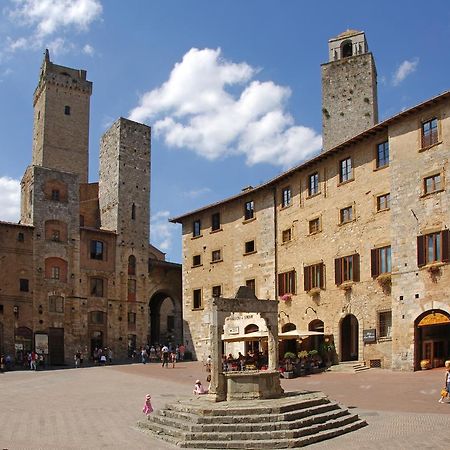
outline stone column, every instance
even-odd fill
[[[209,398],[217,402],[226,400],[226,390],[225,379],[223,374],[221,337],[223,332],[223,327],[225,319],[224,313],[218,312],[216,302],[213,300],[213,306],[210,315],[209,335],[210,345],[210,353],[212,362],[211,369],[211,379],[209,391]]]

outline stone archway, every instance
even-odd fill
[[[149,332],[149,339],[151,344],[167,344],[171,343],[177,345],[183,342],[182,315],[181,303],[177,301],[168,293],[164,291],[159,291],[152,296],[149,302],[149,323],[150,327]]]
[[[344,362],[345,361],[357,361],[359,356],[359,324],[357,318],[352,314],[347,314],[342,320],[340,326],[340,360]]]
[[[431,367],[443,367],[446,359],[450,353],[450,313],[440,309],[432,309],[424,312],[417,317],[414,323],[415,345],[415,351],[414,370],[420,370],[420,361],[426,359],[430,361]]]

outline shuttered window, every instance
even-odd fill
[[[373,249],[371,251],[371,274],[373,278],[377,278],[380,274],[391,273],[391,247],[389,246]]]
[[[324,289],[324,263],[320,263],[304,267],[304,290],[309,291],[312,289],[317,288]]]
[[[360,261],[359,254],[355,254],[335,259],[335,282],[337,286],[345,282],[350,281],[354,281],[356,282],[360,280],[360,270],[359,272]]]
[[[417,236],[417,259],[419,267],[436,262],[449,262],[449,230],[446,229],[440,232]]]
[[[278,295],[281,296],[285,294],[296,294],[296,274],[295,270],[287,272],[278,275]]]

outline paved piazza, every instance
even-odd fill
[[[151,393],[155,410],[181,396],[189,396],[196,378],[200,378],[205,383],[206,374],[200,362],[179,363],[175,368],[164,369],[158,364],[139,364],[32,372],[22,371],[0,374],[0,449],[16,450],[23,449],[63,450],[70,449],[175,449],[170,445],[152,438],[135,428],[135,424],[142,416],[141,412],[145,394]],[[331,372],[282,381],[284,390],[323,390],[330,398],[349,406],[368,422],[369,426],[350,434],[309,446],[314,449],[450,449],[450,404],[437,403],[443,379],[443,369],[412,373],[394,373],[376,368],[357,374]]]

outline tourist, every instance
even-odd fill
[[[153,408],[151,402],[151,398],[150,394],[147,394],[145,398],[145,400],[142,412],[146,415],[147,418],[153,411]]]
[[[444,403],[444,398],[448,398],[450,390],[450,360],[445,361],[445,370],[446,368],[444,375],[444,387],[441,391],[441,396],[439,400],[439,403]]]
[[[149,352],[150,352],[149,356],[150,358],[150,362],[154,362],[157,358],[155,346],[153,344],[150,348]]]
[[[141,360],[142,364],[146,364],[147,360],[147,353],[144,347],[142,347],[141,350]]]
[[[169,350],[167,346],[165,345],[164,345],[161,350],[162,356],[162,367],[164,367],[168,368],[169,358]]]
[[[30,355],[30,369],[36,371],[37,369],[37,355],[33,350]]]
[[[111,348],[109,348],[108,351],[108,360],[109,364],[112,364],[113,354],[113,352]]]
[[[177,352],[173,351],[171,352],[170,353],[170,361],[172,364],[172,368],[175,368],[176,361],[177,357],[176,359],[176,353]]]
[[[210,355],[207,356],[209,357],[207,357],[205,365],[206,369],[207,372],[211,372],[212,359]]]
[[[178,348],[179,350],[179,357],[180,361],[183,361],[184,360],[185,350],[185,346],[182,344],[180,344]]]
[[[201,380],[196,380],[193,391],[193,394],[197,395],[201,395],[209,393],[208,392],[202,385],[200,381]]]
[[[74,356],[75,366],[77,368],[79,368],[81,364],[81,352],[78,350],[75,354]]]

